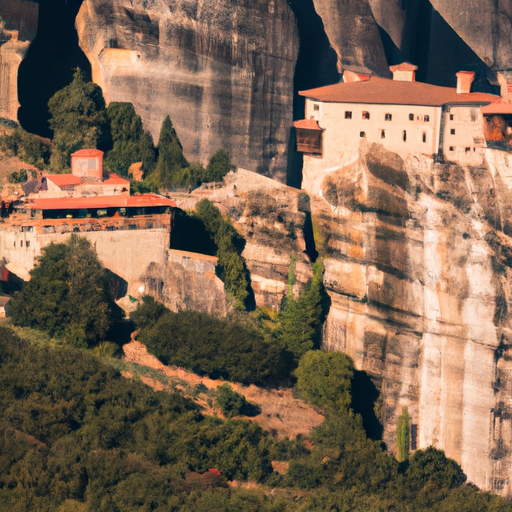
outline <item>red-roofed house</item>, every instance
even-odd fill
[[[43,198],[76,197],[80,197],[104,195],[130,195],[130,181],[120,177],[113,173],[109,174],[104,172],[103,167],[103,152],[95,149],[84,149],[71,154],[71,166],[72,170],[71,174],[47,174],[42,177],[42,181],[40,189],[37,193],[37,197]]]
[[[481,107],[497,101],[499,97],[482,93],[471,93],[470,88],[475,74],[471,72],[457,72],[457,88],[441,87],[415,81],[416,67],[408,62],[390,68],[393,73],[393,79],[374,77],[360,77],[351,72],[344,72],[344,82],[300,92],[305,98],[305,120],[295,122],[297,141],[297,150],[304,153],[304,172],[334,169],[348,164],[357,158],[360,142],[378,143],[399,154],[418,153],[470,164],[480,164],[483,160],[485,145]]]

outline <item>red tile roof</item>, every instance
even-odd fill
[[[499,100],[497,96],[481,93],[457,93],[455,88],[442,87],[418,82],[399,81],[371,76],[370,80],[359,82],[341,83],[299,92],[300,95],[313,99],[325,102],[377,104],[413,105],[430,106],[441,106],[445,104],[486,104]]]
[[[120,185],[124,185],[128,186],[130,183],[130,181],[123,178],[114,173],[110,173],[109,177],[105,180],[102,182],[105,184],[109,184],[114,185],[118,184]]]
[[[306,119],[304,120],[300,120],[293,123],[295,128],[303,129],[316,130],[321,130],[320,126],[319,126],[317,121],[314,119]]]
[[[83,149],[71,154],[71,156],[76,157],[91,157],[102,156],[104,153],[102,151],[95,149]]]
[[[162,196],[154,194],[143,194],[135,196],[116,195],[112,196],[98,196],[65,198],[46,198],[29,200],[25,206],[27,209],[36,210],[55,210],[107,208],[138,207],[153,207],[164,206],[177,207],[176,203]]]
[[[502,100],[487,105],[481,109],[483,114],[486,115],[497,114],[497,115],[501,114],[510,115],[512,114],[512,101]]]
[[[81,177],[70,174],[55,174],[51,175],[42,176],[59,187],[66,186],[77,185],[81,183]]]

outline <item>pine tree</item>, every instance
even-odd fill
[[[160,186],[164,188],[170,188],[181,185],[180,180],[181,170],[189,165],[184,156],[182,146],[174,129],[169,116],[167,116],[163,122],[158,145],[158,158],[156,168],[157,178]]]
[[[222,181],[227,173],[235,169],[235,166],[231,165],[229,155],[224,149],[220,149],[211,157],[207,166],[206,171],[206,179],[203,181]]]
[[[77,68],[72,83],[59,91],[49,100],[48,107],[51,115],[50,126],[54,133],[55,150],[52,159],[53,166],[64,170],[70,163],[70,154],[82,148],[92,148],[107,149],[110,141],[110,133],[104,99],[101,88],[94,83],[84,81],[81,70]]]

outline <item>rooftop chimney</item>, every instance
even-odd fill
[[[471,89],[471,85],[474,80],[475,76],[475,72],[464,71],[460,71],[456,73],[457,81],[457,94],[466,93],[470,93]]]
[[[498,82],[500,86],[501,90],[500,94],[502,99],[506,101],[507,101],[512,98],[512,81],[508,81],[506,77],[501,73],[497,73]]]
[[[393,80],[398,81],[402,81],[415,82],[415,72],[418,68],[418,67],[408,62],[402,62],[404,63],[388,67],[393,74]]]
[[[345,70],[343,74],[343,82],[346,83],[365,81],[369,80],[370,79],[370,75],[361,73],[357,73],[353,71],[347,70]]]

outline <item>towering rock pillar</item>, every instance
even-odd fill
[[[101,86],[107,101],[124,101],[131,102],[156,141],[164,118],[169,114],[189,160],[206,162],[220,147],[226,148],[237,165],[283,180],[286,173],[286,152],[292,117],[294,73],[298,50],[298,35],[294,16],[286,0],[267,0],[256,2],[237,0],[200,1],[196,0],[85,0],[76,20],[80,45],[91,63],[94,81]]]
[[[0,117],[6,118],[17,121],[19,104],[18,99],[18,69],[30,45],[36,34],[39,8],[38,3],[26,0],[1,0],[0,5]]]
[[[17,82],[18,76],[18,69],[30,44],[30,41],[18,41],[18,31],[3,31],[2,34],[11,38],[0,46],[0,117],[16,121],[19,107]]]

